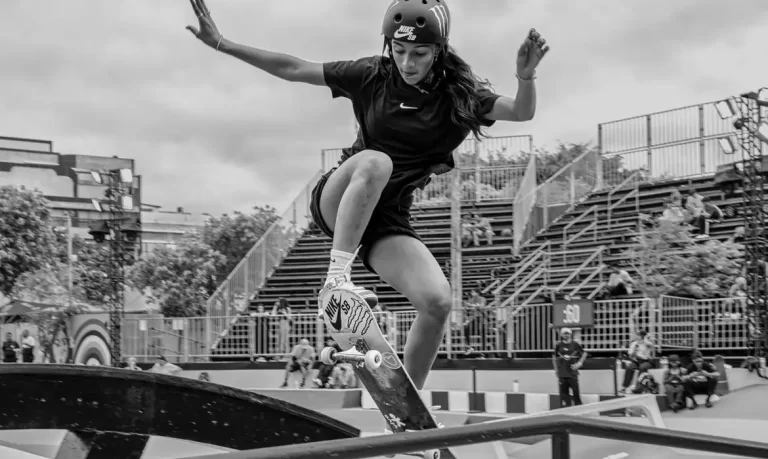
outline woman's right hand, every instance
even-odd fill
[[[200,40],[207,45],[213,48],[217,47],[222,36],[222,35],[217,28],[204,1],[205,0],[190,0],[194,11],[199,21],[199,29],[191,25],[186,27],[186,28]]]

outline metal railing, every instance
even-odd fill
[[[574,269],[570,268],[566,268],[567,272],[571,273],[554,289],[557,293],[561,291],[586,269],[591,264],[597,261],[598,265],[592,269],[596,269],[603,265],[602,255],[607,250],[606,246],[602,245],[596,249],[578,266]],[[567,250],[563,250],[564,254]]]
[[[639,200],[640,196],[639,187],[641,174],[638,172],[634,172],[623,181],[614,187],[607,195],[607,226],[610,231],[611,227],[613,210],[622,204],[628,199],[635,196],[635,212],[639,214]],[[613,196],[627,185],[631,181],[635,182],[633,188],[626,194],[616,202],[612,202]]]
[[[549,261],[549,252],[550,242],[546,241],[529,253],[517,266],[515,272],[506,279],[496,286],[493,292],[494,304],[498,306],[502,303],[500,295],[508,285],[515,281],[526,271],[534,266],[534,265],[539,259],[544,258],[542,263],[546,265]]]
[[[543,232],[551,225],[555,223],[564,215],[585,199],[597,188],[599,181],[598,165],[600,161],[599,152],[591,150],[587,150],[543,183],[519,198],[522,204],[532,200],[531,211],[528,215],[515,213],[512,218],[518,220],[513,225],[514,239],[521,251],[524,245]]]
[[[301,191],[288,208],[267,230],[248,252],[209,299],[206,306],[207,317],[217,317],[210,325],[214,333],[221,334],[225,332],[232,322],[232,318],[247,308],[252,297],[261,289],[268,278],[307,228],[312,220],[310,209],[311,191],[323,173],[319,170]]]
[[[146,362],[163,353],[178,362],[198,362],[213,359],[246,359],[253,360],[282,358],[303,338],[309,339],[319,352],[328,337],[323,323],[312,313],[293,314],[288,322],[269,314],[242,315],[233,320],[234,324],[222,338],[212,326],[220,318],[212,317],[167,318],[161,317],[125,318],[123,324],[123,354]],[[587,351],[617,352],[626,349],[637,329],[646,330],[655,337],[660,346],[667,348],[696,348],[710,352],[746,351],[753,337],[744,298],[733,298],[702,300],[680,299],[664,296],[656,306],[647,298],[596,300],[594,308],[594,327],[581,330],[581,343]],[[462,307],[451,312],[450,329],[440,349],[440,354],[471,352],[485,354],[539,354],[550,352],[558,338],[551,326],[553,322],[551,302],[542,302],[511,308],[508,303],[501,306]],[[408,333],[416,317],[416,311],[376,313],[381,328],[398,351],[402,351]],[[533,272],[521,280],[521,286],[539,274]]]
[[[563,237],[563,244],[562,248],[563,256],[565,257],[567,252],[567,248],[569,244],[584,235],[588,231],[593,231],[593,241],[597,241],[598,205],[593,205],[563,227],[562,233]],[[576,233],[570,237],[568,237],[568,231],[575,225],[584,220],[591,215],[593,216],[593,221]]]
[[[598,125],[598,143],[602,158],[601,164],[603,185],[609,187],[621,182],[634,171],[641,171],[646,181],[657,181],[675,178],[693,177],[715,173],[719,165],[733,162],[732,156],[726,155],[719,146],[718,139],[735,133],[733,125],[719,116],[715,107],[716,102],[710,102],[604,123]]]
[[[520,166],[495,166],[497,167],[469,168],[460,168],[461,182],[461,203],[479,202],[508,201],[514,198],[525,173],[525,168]],[[413,193],[414,203],[422,206],[435,205],[444,205],[449,203],[452,195],[453,178],[450,173],[437,176],[433,176],[430,182],[423,190],[417,188]]]
[[[551,459],[571,459],[570,435],[574,435],[688,449],[698,451],[756,458],[768,457],[768,444],[754,441],[730,438],[690,432],[679,431],[660,427],[621,423],[592,416],[580,416],[560,414],[533,416],[438,429],[430,429],[399,435],[386,435],[307,443],[211,455],[205,457],[212,459],[309,459],[321,457],[368,458],[419,451],[539,436],[551,436]]]

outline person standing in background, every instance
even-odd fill
[[[572,330],[568,328],[564,328],[560,330],[561,340],[555,345],[554,352],[552,359],[556,377],[558,378],[561,406],[583,405],[580,396],[579,379],[579,370],[583,365],[587,355],[580,344],[572,339]]]
[[[8,332],[6,335],[6,339],[3,343],[3,363],[18,363],[18,354],[20,351],[20,347],[18,343],[13,339],[12,333]]]

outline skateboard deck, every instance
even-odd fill
[[[380,365],[374,370],[362,362],[353,365],[355,373],[368,391],[382,414],[389,429],[395,434],[403,432],[438,428],[439,426],[430,409],[423,401],[417,389],[394,349],[385,338],[371,309],[362,297],[351,291],[343,289],[339,289],[329,292],[322,298],[323,318],[330,335],[342,350],[341,354],[362,356],[369,351],[378,351],[381,356]],[[456,457],[449,449],[441,449],[442,458]]]

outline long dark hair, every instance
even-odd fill
[[[448,45],[440,47],[437,51],[437,58],[432,68],[436,77],[441,78],[452,101],[451,119],[453,123],[472,132],[477,141],[482,137],[487,137],[483,123],[483,117],[480,113],[480,101],[479,92],[484,89],[491,90],[491,85],[489,81],[481,78],[474,73],[470,65],[459,56],[453,47]],[[390,64],[394,73],[395,65],[390,39],[384,38],[384,51],[390,58]]]

